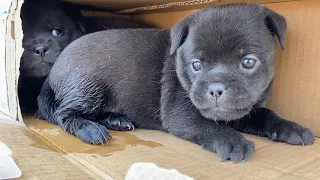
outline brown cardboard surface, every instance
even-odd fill
[[[311,146],[294,146],[281,143],[275,143],[264,138],[246,135],[251,140],[255,142],[256,146],[256,152],[250,160],[244,163],[237,164],[233,164],[229,162],[220,162],[219,158],[216,154],[203,150],[197,145],[179,139],[171,135],[157,131],[139,130],[132,132],[118,132],[112,131],[113,138],[108,144],[101,146],[94,146],[83,143],[75,137],[66,133],[57,126],[45,121],[35,119],[31,117],[26,117],[25,121],[29,129],[22,126],[12,125],[0,122],[0,140],[6,143],[12,149],[14,159],[22,171],[23,176],[21,179],[117,179],[123,179],[129,167],[136,162],[152,162],[161,167],[176,169],[182,173],[198,179],[272,179],[295,180],[320,179],[320,173],[319,169],[320,159],[320,143],[318,142]]]
[[[18,114],[17,101],[17,94],[15,90],[17,88],[16,77],[16,53],[15,30],[14,21],[16,17],[15,14],[19,7],[18,1],[12,1],[12,4],[9,11],[8,17],[6,20],[6,31],[2,32],[5,38],[5,74],[6,72],[5,77],[7,90],[7,94],[1,94],[1,96],[7,96],[8,113],[4,112],[5,113],[13,119],[17,119]]]
[[[229,3],[241,3],[245,2],[256,3],[270,3],[288,1],[294,1],[292,0],[151,0],[120,0],[122,1],[116,0],[64,0],[66,1],[74,3],[83,5],[87,5],[101,9],[106,9],[113,12],[118,13],[136,13],[164,12],[182,10],[193,9],[198,8],[202,8],[209,5],[213,5]]]
[[[112,131],[113,138],[107,145],[95,146],[89,145],[66,133],[57,126],[42,120],[37,120],[29,116],[25,116],[25,122],[28,127],[4,123],[0,115],[0,140],[6,143],[12,150],[14,159],[22,171],[23,177],[20,179],[123,179],[130,165],[136,162],[152,162],[161,167],[176,169],[182,173],[198,179],[272,179],[295,180],[307,180],[320,179],[320,143],[318,142],[311,146],[302,147],[272,142],[264,138],[246,135],[251,140],[255,142],[257,151],[249,161],[241,164],[232,164],[228,162],[220,162],[218,155],[203,150],[197,145],[179,139],[171,135],[157,131],[137,130],[125,133]],[[317,44],[320,40],[318,33],[320,23],[319,14],[320,2],[316,0],[297,1],[266,4],[271,8],[284,15],[288,21],[288,33],[285,53],[278,52],[275,86],[269,106],[284,117],[292,119],[310,128],[320,137],[320,122],[318,118],[320,114],[320,95],[317,90],[320,86],[318,79],[320,50]],[[133,18],[140,19],[162,28],[168,28],[193,10],[168,13],[158,13],[132,16]],[[143,0],[114,1],[110,0],[95,0],[86,2],[108,4],[118,10],[143,6],[158,2],[162,3],[166,0],[151,1]],[[11,73],[18,67],[18,60],[20,52],[16,50],[14,55],[9,59],[15,60]],[[16,21],[14,37],[18,38],[20,32],[18,16],[10,19]],[[13,84],[17,76],[10,78],[10,88],[14,88]],[[16,92],[12,91],[10,97],[15,97]],[[16,100],[12,98],[13,109]],[[17,43],[13,47],[19,49]],[[19,8],[19,4],[13,8]]]
[[[283,53],[278,45],[276,72],[275,79],[275,83],[272,96],[268,106],[284,117],[298,122],[312,129],[316,136],[320,137],[320,95],[319,91],[320,85],[320,48],[319,44],[320,40],[320,35],[318,32],[320,28],[320,1],[316,0],[305,0],[299,1],[266,4],[266,6],[276,11],[286,17],[288,25],[288,31],[286,39],[286,47]],[[175,24],[179,19],[194,11],[184,11],[168,13],[158,13],[139,15],[133,16],[133,19],[138,19],[161,28],[169,28]]]
[[[292,119],[306,126],[311,128],[316,135],[320,137],[320,95],[319,91],[320,85],[320,78],[319,74],[320,70],[320,48],[319,44],[320,40],[320,35],[318,32],[320,28],[320,14],[319,10],[320,6],[320,1],[315,0],[306,1],[275,4],[270,4],[269,7],[282,13],[287,18],[289,31],[288,32],[285,53],[282,54],[278,53],[278,58],[276,72],[275,85],[273,89],[273,94],[269,106],[277,111],[281,116]]]
[[[81,164],[72,162],[67,160],[57,149],[45,141],[39,136],[26,128],[26,127],[17,125],[13,125],[0,122],[0,141],[1,141],[8,145],[13,152],[13,157],[18,166],[21,168],[23,176],[22,175],[21,179],[66,179],[70,177],[73,179],[92,179],[95,177],[87,173],[81,169]]]
[[[1,35],[5,42],[5,54],[1,58],[5,57],[5,59],[1,59],[1,66],[0,71],[5,71],[5,73],[0,73],[1,76],[5,76],[0,78],[2,81],[0,85],[2,89],[4,87],[5,91],[0,91],[0,112],[4,113],[10,117],[14,121],[22,121],[22,119],[18,101],[17,92],[17,84],[19,75],[19,71],[20,58],[22,54],[23,50],[22,45],[22,35],[21,20],[19,15],[21,6],[24,0],[12,0],[8,16],[2,23],[2,26],[5,25],[6,27],[1,27]]]

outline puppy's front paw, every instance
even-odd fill
[[[246,138],[239,134],[237,134],[227,137],[217,137],[217,138],[213,143],[208,141],[203,146],[204,148],[215,152],[219,154],[223,161],[224,160],[230,160],[237,163],[237,162],[241,162],[245,161],[253,154],[255,150],[255,146],[253,142],[246,139]]]
[[[107,140],[111,139],[111,136],[108,131],[107,128],[97,123],[90,121],[84,121],[79,125],[78,123],[78,127],[73,133],[74,135],[78,137],[83,141],[86,143],[91,144],[95,144],[95,145],[99,144],[103,144],[107,142]]]
[[[288,121],[284,121],[272,131],[272,133],[268,135],[271,140],[279,141],[281,142],[285,142],[289,144],[298,145],[309,145],[314,143],[314,137],[311,131],[311,130],[308,129],[294,122]]]

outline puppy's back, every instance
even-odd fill
[[[61,54],[52,68],[49,79],[50,83],[62,85],[64,80],[74,76],[88,75],[101,80],[105,82],[103,83],[117,82],[125,77],[129,80],[134,80],[137,76],[141,79],[156,75],[156,76],[160,76],[162,67],[162,61],[168,50],[169,40],[169,30],[153,29],[128,29],[124,30],[112,30],[93,33],[82,37],[76,40],[67,47]]]

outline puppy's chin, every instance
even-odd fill
[[[25,68],[21,68],[21,75],[23,75],[25,77],[42,78],[44,78],[48,76],[52,67],[52,64],[48,63],[38,63],[36,66],[32,67]]]
[[[237,109],[231,109],[219,107],[215,107],[213,108],[199,109],[200,112],[205,118],[210,119],[216,121],[230,121],[239,119],[249,114],[251,108]]]

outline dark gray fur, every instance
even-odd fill
[[[277,36],[283,48],[285,40],[286,21],[282,16],[260,5],[248,4],[236,4],[213,7],[190,15],[176,24],[171,30],[152,29],[146,30],[114,30],[96,33],[85,36],[77,40],[65,49],[55,64],[49,77],[45,83],[38,99],[40,116],[60,125],[63,129],[88,143],[97,144],[105,142],[111,137],[106,127],[119,130],[131,130],[133,127],[164,130],[178,137],[198,144],[210,151],[218,153],[223,160],[229,159],[235,162],[246,161],[255,151],[254,143],[248,140],[237,131],[254,134],[290,144],[312,144],[314,139],[311,131],[296,123],[283,119],[270,110],[263,107],[272,89],[272,81],[274,76],[275,42],[273,36]],[[254,54],[259,60],[260,65],[250,70],[241,69],[242,59],[249,54]],[[211,86],[216,85],[226,87],[219,97],[211,95]],[[194,72],[191,67],[194,59],[201,59],[202,71]]]
[[[36,108],[36,99],[39,94],[43,82],[48,75],[52,66],[64,48],[71,43],[71,42],[85,34],[108,29],[127,28],[148,28],[149,26],[139,22],[128,19],[116,17],[83,17],[80,10],[75,5],[68,3],[64,3],[60,0],[28,0],[23,3],[20,16],[22,20],[23,38],[23,45],[24,51],[21,59],[20,66],[19,91],[20,104],[25,107],[30,108]],[[41,56],[33,51],[37,46],[46,46],[48,49],[44,57]],[[52,30],[57,27],[63,29],[63,35],[56,37],[52,35]]]

